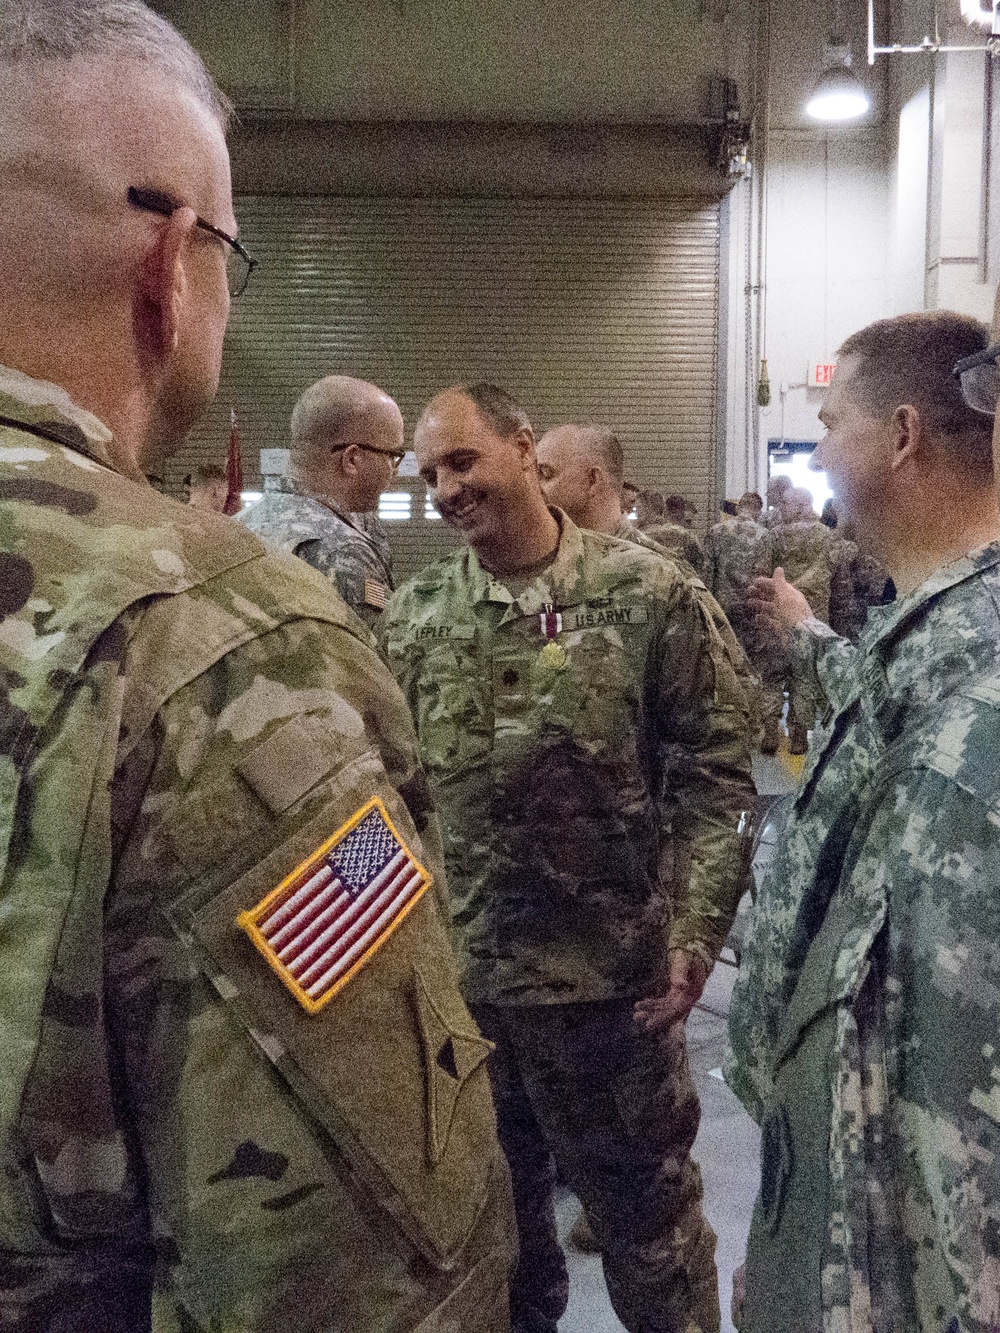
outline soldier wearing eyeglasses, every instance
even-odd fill
[[[379,496],[392,479],[404,455],[402,414],[392,398],[374,385],[350,376],[327,376],[305,390],[292,410],[288,475],[258,503],[240,515],[240,521],[259,536],[304,560],[331,580],[346,602],[371,626],[376,625],[394,584],[388,546],[358,517],[377,509]]]
[[[988,1331],[1000,1316],[1000,950],[1000,522],[991,449],[998,387],[995,357],[982,324],[954,313],[927,312],[877,322],[846,340],[820,415],[827,431],[815,454],[860,545],[885,562],[899,593],[894,604],[873,609],[856,648],[813,617],[806,600],[779,575],[755,585],[761,613],[788,640],[799,669],[817,674],[829,703],[825,738],[808,761],[793,811],[756,905],[732,1007],[727,1078],[762,1129],[761,1183],[749,1237],[742,1329],[747,1333],[817,1333],[823,1329]]]
[[[361,624],[319,575],[222,517],[173,502],[146,483],[216,394],[229,308],[250,267],[235,238],[224,99],[180,34],[137,0],[5,0],[0,7],[0,830],[0,1328],[28,1333],[285,1333],[463,1330],[508,1333],[507,1274],[511,1256],[508,1172],[498,1145],[485,1061],[489,1051],[461,999],[440,903],[445,898],[439,833],[406,704]],[[387,436],[351,435],[368,447],[396,448],[398,413]]]

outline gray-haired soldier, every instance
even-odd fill
[[[251,531],[305,561],[333,581],[346,602],[372,627],[376,624],[394,583],[386,548],[356,515],[376,510],[379,496],[390,482],[404,453],[404,426],[401,412],[391,397],[373,384],[348,376],[327,376],[305,390],[293,409],[290,431],[290,476],[282,480],[281,490],[266,493],[263,499],[240,516],[240,521]]]
[[[185,1330],[314,1333],[507,1328],[509,1183],[496,1136],[482,1041],[462,1002],[438,902],[444,895],[438,832],[405,704],[362,629],[319,576],[226,520],[161,497],[143,477],[176,448],[216,392],[230,301],[244,286],[252,263],[236,237],[225,134],[226,108],[197,56],[169,25],[134,0],[3,0],[0,16],[0,904],[0,1328],[28,1333],[139,1333],[150,1328],[154,1272]]]

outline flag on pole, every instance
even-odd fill
[[[229,438],[226,468],[226,475],[228,490],[224,514],[235,515],[241,511],[241,492],[243,488],[243,479],[241,455],[235,407],[231,407],[231,429]]]

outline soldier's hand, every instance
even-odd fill
[[[812,610],[805,596],[793,585],[786,581],[783,570],[779,565],[771,578],[761,576],[755,577],[748,586],[747,599],[752,609],[758,627],[778,633],[784,639],[793,627],[813,615]]]
[[[684,1022],[703,991],[710,970],[699,955],[678,949],[668,953],[668,988],[665,995],[645,998],[636,1002],[633,1012],[634,1023],[645,1032],[655,1032],[667,1029],[675,1023]]]

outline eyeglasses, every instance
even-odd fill
[[[390,459],[392,471],[396,471],[405,457],[405,450],[387,450],[379,448],[360,442],[346,442],[330,447],[330,453],[335,453],[343,451],[351,447],[355,447]]]
[[[252,272],[259,262],[251,256],[238,240],[199,216],[196,216],[196,226],[224,242],[227,246],[226,259],[227,284],[230,295],[235,298],[241,295],[245,290]],[[159,191],[129,187],[127,193],[128,203],[138,209],[169,217],[184,205]]]
[[[959,381],[964,400],[971,409],[986,415],[995,416],[1000,392],[1000,367],[997,362],[1000,357],[1000,343],[963,359],[956,363],[952,373]]]

